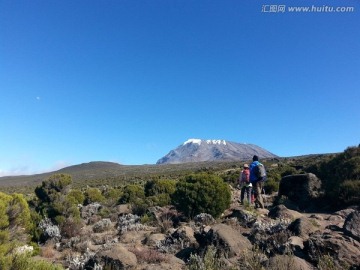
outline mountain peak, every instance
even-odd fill
[[[239,143],[228,141],[221,139],[211,140],[195,139],[193,138],[186,141],[175,149],[172,150],[166,155],[157,161],[157,164],[175,164],[191,162],[216,161],[238,161],[250,160],[254,155],[258,155],[261,158],[271,158],[277,156],[270,152],[256,145],[252,144]]]
[[[183,143],[183,146],[187,144],[195,144],[202,145],[200,144],[205,143],[209,145],[209,144],[226,145],[226,141],[224,140],[210,140],[194,139],[189,139]]]

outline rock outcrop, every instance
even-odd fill
[[[322,183],[320,179],[315,175],[311,173],[302,174],[286,176],[282,178],[280,183],[278,195],[279,197],[284,196],[290,200],[296,206],[299,211],[308,210],[316,207],[316,200],[320,197],[322,193],[321,188]]]

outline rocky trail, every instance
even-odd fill
[[[42,247],[42,256],[53,262],[59,262],[69,269],[123,269],[146,270],[190,269],[189,264],[197,264],[200,268],[191,269],[348,269],[360,269],[360,213],[358,208],[352,207],[332,213],[311,213],[289,209],[282,204],[273,205],[274,196],[265,196],[266,209],[256,209],[238,204],[240,193],[239,189],[232,189],[232,202],[230,208],[226,210],[220,218],[216,220],[206,213],[198,215],[191,220],[184,220],[173,207],[153,207],[148,209],[149,214],[154,217],[150,223],[133,214],[129,205],[119,205],[114,208],[110,218],[102,218],[100,212],[102,207],[98,202],[81,207],[81,216],[86,225],[77,236],[67,239],[55,233],[54,226],[50,223],[43,227],[49,238]],[[208,260],[211,252],[213,268],[204,268],[204,253]]]

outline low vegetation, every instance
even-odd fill
[[[129,204],[132,210],[132,214],[137,215],[143,224],[153,224],[155,219],[149,211],[150,207],[156,206],[165,207],[173,204],[173,208],[159,216],[157,221],[162,232],[167,231],[181,215],[189,220],[202,213],[207,213],[217,219],[230,205],[231,199],[230,186],[236,187],[241,168],[243,163],[236,163],[199,164],[190,171],[186,165],[183,170],[171,171],[166,171],[166,167],[159,166],[159,172],[130,177],[128,183],[124,179],[129,176],[122,176],[120,183],[112,179],[114,185],[108,185],[107,181],[90,184],[86,181],[74,183],[72,175],[64,173],[51,174],[29,193],[0,192],[0,269],[41,269],[62,269],[62,267],[32,257],[40,254],[38,244],[44,243],[48,237],[39,228],[44,220],[50,224],[58,227],[64,237],[70,238],[79,235],[81,229],[86,225],[80,215],[80,207],[96,203],[102,204],[99,214],[100,218],[114,219],[111,209],[119,204]],[[281,178],[287,175],[309,172],[314,173],[322,179],[324,186],[326,200],[333,202],[334,207],[340,205],[360,205],[360,146],[347,148],[343,153],[337,154],[264,160],[268,175],[268,179],[265,184],[266,193],[270,193],[278,191]],[[214,248],[210,246],[203,256],[193,254],[188,263],[188,269],[225,269]],[[141,251],[133,249],[140,260],[150,263],[165,260],[161,253],[150,249]],[[259,254],[253,251],[249,258],[240,263],[252,263],[252,269],[257,269],[257,259]],[[322,269],[331,269],[332,262],[329,257],[324,257],[318,262]],[[25,252],[19,252],[18,247],[27,247]],[[290,258],[285,263],[292,263]]]

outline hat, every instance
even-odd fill
[[[259,159],[257,155],[254,155],[253,157],[253,161],[258,161],[258,159]]]
[[[249,165],[248,164],[244,164],[243,168],[244,167],[245,168],[249,168]]]

